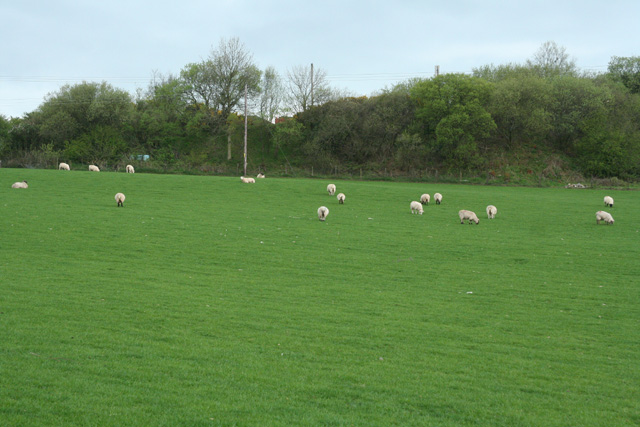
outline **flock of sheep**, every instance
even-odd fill
[[[324,222],[329,213],[329,209],[325,206],[320,206],[317,211],[318,215],[318,219]],[[336,191],[336,186],[333,184],[328,184],[327,189],[329,195],[333,196]],[[344,193],[340,193],[336,196],[339,204],[344,204],[346,197]]]
[[[423,214],[423,205],[428,205],[431,198],[429,194],[425,193],[420,198],[420,202],[412,201],[410,205],[411,213]],[[464,224],[464,220],[468,220],[469,224],[474,223],[478,226],[479,220],[477,216],[473,211],[465,210],[460,210],[458,213],[461,224]],[[486,207],[486,212],[489,219],[494,219],[497,212],[497,208],[491,204]],[[438,193],[434,193],[434,200],[437,205],[442,204],[442,194]]]
[[[58,170],[65,170],[69,171],[70,169],[70,165],[66,163],[62,162],[58,165]],[[93,165],[89,165],[88,170],[91,171],[96,172],[100,172],[100,170],[98,166],[91,164]],[[134,167],[131,165],[126,165],[126,173],[135,173]]]
[[[411,213],[422,215],[424,211],[423,205],[428,205],[431,199],[430,195],[426,193],[421,195],[420,201],[411,201],[410,205]],[[465,220],[469,221],[469,224],[475,223],[477,226],[479,223],[479,219],[473,211],[465,210],[460,210],[458,214],[461,224],[464,224]],[[596,221],[598,225],[602,220],[608,225],[613,224],[614,220],[610,213],[603,211],[598,211],[596,214]],[[319,220],[324,222],[329,213],[329,209],[325,206],[320,206],[317,211]],[[485,208],[488,219],[494,219],[497,213],[497,208],[493,205],[489,205]],[[328,184],[327,189],[328,194],[333,196],[337,190],[335,184]],[[613,207],[614,199],[609,196],[605,196],[604,199],[605,206]],[[442,193],[434,193],[434,200],[437,205],[442,204]],[[340,204],[344,203],[345,197],[344,193],[340,193],[336,196]]]
[[[420,201],[411,201],[410,205],[411,213],[422,215],[424,211],[423,205],[428,205],[431,199],[430,194],[421,194]],[[477,225],[479,224],[479,219],[473,211],[465,210],[460,210],[458,213],[461,225],[466,220]],[[608,225],[612,225],[614,220],[611,214],[605,211],[598,211],[596,214],[596,223],[599,224],[602,220]],[[329,213],[329,209],[325,206],[320,206],[317,211],[319,221],[325,221]],[[489,205],[485,208],[488,219],[494,219],[497,213],[497,208],[493,205]],[[118,207],[124,207],[125,195],[119,192],[114,196]],[[28,188],[27,180],[13,183],[11,188]],[[604,196],[604,205],[612,208],[614,204],[613,198],[609,196]],[[336,193],[336,184],[329,184],[326,191],[332,196]],[[437,205],[442,204],[442,194],[434,193],[434,200]],[[344,204],[346,197],[344,193],[340,193],[336,196],[339,204]],[[241,182],[246,183],[256,183],[254,178],[241,176]],[[60,170],[70,170],[69,164],[61,162],[58,168]],[[133,165],[126,165],[126,173],[135,173]],[[100,170],[96,165],[89,165],[89,171],[99,172]],[[259,173],[256,178],[265,178],[265,174]]]
[[[423,215],[424,210],[422,205],[428,205],[431,199],[430,195],[425,193],[420,197],[420,201],[412,201],[410,204],[411,213]],[[466,210],[459,210],[459,217],[462,225],[466,219],[471,223],[479,224],[479,220],[477,216],[474,212]],[[319,220],[324,222],[329,213],[329,209],[325,206],[320,206],[317,211]],[[493,219],[497,213],[497,207],[490,205],[485,208],[489,219]],[[442,194],[438,193],[434,193],[434,200],[437,205],[442,204]],[[330,195],[334,195],[336,191],[336,187],[334,183],[327,186],[327,191]],[[346,197],[343,193],[338,193],[337,198],[339,203],[343,204]]]
[[[125,200],[125,195],[119,192],[115,195],[115,199],[117,203],[117,207],[122,207]],[[15,182],[17,183],[12,184],[12,188],[28,188],[28,184],[27,181]],[[70,165],[66,163],[62,162],[58,165],[58,170],[65,170],[70,171]],[[95,172],[101,172],[97,165],[89,165],[88,170]],[[135,173],[134,167],[131,165],[127,165],[125,169],[126,169],[126,173]]]

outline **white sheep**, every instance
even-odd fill
[[[24,188],[24,189],[28,188],[28,185],[26,180],[21,182],[16,182],[13,184],[12,184],[11,188],[16,188],[16,189],[20,188]]]
[[[423,208],[421,203],[417,201],[412,201],[410,204],[411,212],[412,214],[417,213],[421,215],[423,214]]]
[[[492,205],[488,205],[486,208],[486,212],[489,219],[494,219],[496,214],[497,214],[497,209],[496,207]]]
[[[614,199],[613,198],[609,196],[605,196],[604,198],[604,202],[605,206],[613,207],[614,203]]]
[[[123,203],[125,200],[125,195],[122,193],[118,193],[115,195],[115,199],[117,202],[117,206],[119,207],[123,207]]]
[[[424,204],[428,205],[430,201],[430,195],[425,193],[424,195],[423,193],[420,199],[420,201],[424,206]]]
[[[255,183],[255,179],[254,178],[246,177],[241,176],[241,181],[244,183]]]
[[[434,196],[435,203],[439,205],[442,201],[442,195],[439,193],[435,193]]]
[[[135,173],[134,167],[131,165],[126,165],[126,173],[133,173],[131,174]]]
[[[61,170],[65,170],[69,171],[70,169],[70,168],[69,164],[62,162],[61,162],[58,169]]]
[[[97,166],[93,165],[89,165],[88,170],[89,168],[89,171],[99,172],[100,170]]]
[[[464,220],[469,220],[470,225],[473,221],[474,222],[479,225],[479,220],[475,213],[471,211],[467,210],[460,210],[459,213],[459,217],[462,225],[463,223],[464,225]]]
[[[344,194],[345,193],[339,193],[337,196],[337,198],[339,202],[339,204],[344,204],[344,201],[346,197]]]
[[[321,206],[320,208],[319,206],[317,213],[318,213],[318,217],[320,221],[325,221],[325,220],[329,213],[329,209],[327,207],[323,206]]]
[[[265,175],[261,173],[260,172],[257,176],[257,178],[261,178],[259,179],[265,178]]]
[[[327,190],[329,194],[330,195],[334,195],[336,191],[336,186],[334,184],[330,184],[327,186]]]
[[[603,211],[599,211],[597,212],[596,213],[596,221],[598,225],[601,220],[603,220],[608,225],[614,224],[614,220],[612,216],[607,212]]]

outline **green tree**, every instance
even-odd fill
[[[187,100],[184,95],[184,88],[181,80],[171,75],[167,76],[155,75],[152,81],[144,94],[140,94],[136,104],[136,110],[134,116],[134,127],[138,142],[143,150],[148,153],[154,154],[162,150],[166,158],[168,152],[171,152],[171,158],[179,157],[182,153],[190,151],[194,142],[198,138],[192,138],[187,135],[186,126],[192,116],[188,114]]]
[[[260,83],[261,71],[254,65],[252,56],[238,38],[233,38],[229,40],[221,39],[217,49],[212,51],[207,59],[198,63],[189,64],[179,73],[184,84],[184,92],[194,109],[202,113],[197,115],[211,131],[211,140],[214,141],[226,134],[228,159],[231,152],[231,143],[233,130],[228,126],[230,115],[239,109],[244,100],[246,88],[247,98],[254,99],[260,94]]]
[[[549,133],[549,137],[554,146],[566,154],[575,156],[574,143],[585,135],[585,128],[584,124],[596,117],[600,117],[606,114],[608,106],[612,100],[611,90],[605,86],[597,86],[592,80],[570,76],[563,76],[551,81],[551,102],[548,108],[551,115],[551,125]]]
[[[49,94],[31,118],[38,129],[39,137],[41,143],[53,144],[55,149],[62,149],[68,141],[78,138],[99,126],[106,126],[116,130],[123,135],[128,131],[133,105],[130,95],[125,91],[115,88],[108,83],[84,82],[76,85],[64,85],[56,92]]]
[[[614,176],[626,179],[636,179],[640,170],[640,97],[634,94],[630,94],[626,89],[616,84],[609,84],[605,81],[596,88],[607,95],[604,99],[602,107],[596,110],[580,124],[580,136],[575,142],[576,163],[582,173],[593,176],[609,177]]]
[[[5,116],[0,114],[0,158],[4,157],[11,149],[11,143],[10,136],[11,124],[9,120]]]
[[[278,152],[300,155],[300,149],[304,139],[304,125],[295,118],[288,118],[276,124],[272,136],[274,148],[274,157],[277,157]]]
[[[411,137],[415,134],[410,127],[414,119],[415,113],[414,105],[409,95],[409,89],[401,85],[376,96],[371,97],[363,102],[362,106],[364,110],[361,115],[362,119],[356,124],[360,127],[361,140],[364,141],[362,148],[363,158],[374,161],[386,162],[394,158],[395,153],[399,146],[405,147],[404,153],[408,153],[406,141],[411,141],[413,145],[419,140],[420,149],[422,153],[423,144],[421,140]],[[408,166],[408,162],[402,161],[400,167]],[[413,160],[420,161],[425,159],[413,156]],[[398,140],[402,136],[402,141]]]
[[[208,58],[202,62],[189,64],[182,70],[180,75],[185,85],[185,93],[194,105],[202,104],[205,108],[219,111],[222,122],[226,121],[230,113],[240,105],[240,101],[244,99],[246,85],[249,97],[254,97],[260,93],[260,70],[254,65],[252,56],[237,38],[233,38],[228,41],[222,38],[216,51],[212,50]]]
[[[416,105],[416,117],[421,125],[424,139],[430,146],[431,154],[436,156],[450,166],[458,168],[466,168],[476,166],[479,162],[478,144],[483,143],[495,129],[496,125],[486,108],[488,104],[493,88],[492,84],[482,79],[460,74],[446,74],[428,80],[424,80],[416,84],[411,91],[412,98]]]
[[[69,160],[84,163],[92,163],[102,165],[116,163],[127,151],[128,147],[127,143],[119,129],[105,125],[97,125],[90,131],[67,143],[65,154]]]
[[[608,73],[615,81],[619,81],[623,83],[625,87],[627,87],[631,93],[640,93],[640,56],[628,57],[620,57],[614,56],[610,61],[608,67]]]
[[[515,145],[530,142],[542,142],[547,136],[551,126],[551,115],[548,108],[550,102],[551,86],[546,80],[532,74],[524,75],[516,74],[512,77],[501,79],[495,85],[495,89],[492,94],[488,109],[496,124],[497,134],[502,142],[502,146],[512,149]]]

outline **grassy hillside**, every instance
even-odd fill
[[[326,193],[327,180],[267,178],[249,186],[236,178],[13,169],[0,169],[0,285],[0,418],[8,425],[493,425],[635,425],[640,423],[640,366],[637,361],[640,348],[640,226],[636,218],[640,205],[638,192],[466,186],[437,184],[335,181],[339,191],[347,194],[344,206]],[[410,214],[409,203],[424,193],[443,193],[443,205],[427,205],[423,216]],[[480,217],[480,225],[459,225],[458,209],[472,209]],[[613,226],[595,225],[596,210],[610,211],[617,222]],[[323,204],[331,209],[326,223],[318,222],[315,210]],[[488,203],[498,207],[496,220],[487,220],[484,209]],[[31,188],[17,191],[9,185],[26,178]],[[116,208],[115,192],[126,194],[125,208]],[[604,210],[604,195],[614,196],[616,207]]]

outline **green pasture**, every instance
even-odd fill
[[[383,182],[335,181],[338,191],[347,194],[344,206],[325,191],[329,180],[268,178],[244,185],[239,178],[16,169],[0,169],[0,426],[204,426],[208,425],[279,426],[353,425],[358,426],[620,426],[640,424],[640,195],[635,191],[519,188]],[[427,205],[422,216],[411,214],[409,204],[423,193],[443,193],[443,205]],[[457,213],[461,208],[476,211],[480,225],[460,225]],[[596,226],[596,210],[612,212],[616,224]],[[318,221],[316,210],[323,204],[331,210],[325,223]],[[498,207],[497,219],[487,220],[484,208],[490,203]],[[10,189],[12,182],[28,180],[29,189]],[[604,209],[603,196],[614,196],[616,207]],[[125,193],[124,208],[116,208],[114,194]]]

